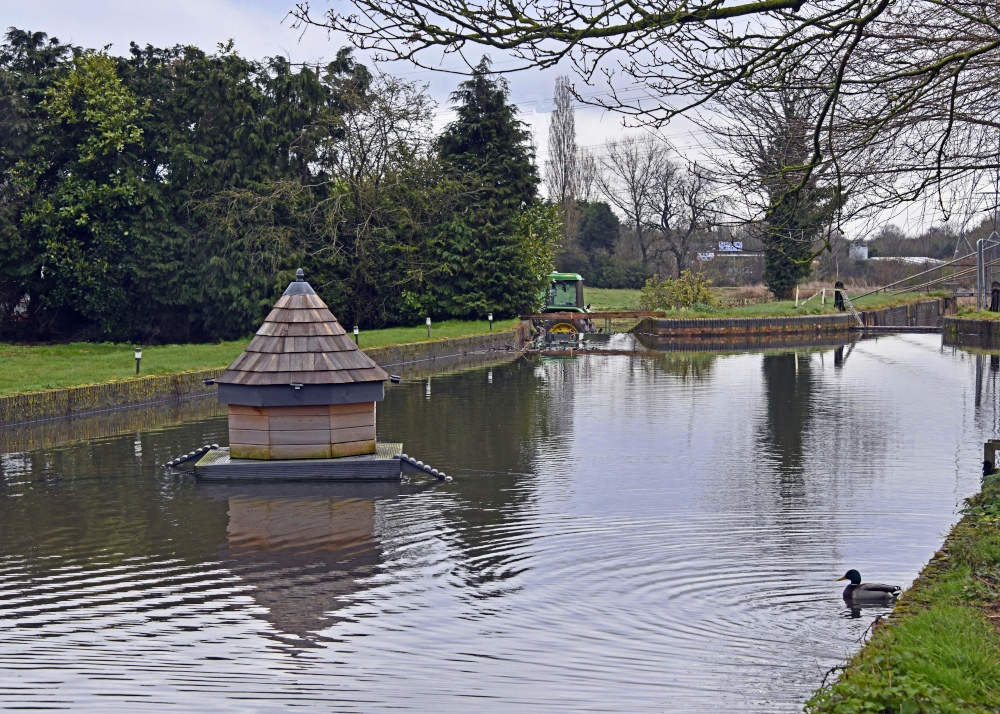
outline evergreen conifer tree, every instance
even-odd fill
[[[489,59],[485,57],[452,96],[458,115],[438,139],[437,149],[449,172],[464,189],[466,198],[438,235],[440,270],[420,308],[444,316],[482,318],[490,311],[501,317],[536,308],[546,283],[559,230],[558,216],[537,203],[539,179],[527,130],[516,115],[516,108],[508,102],[508,88],[505,80],[491,76]]]

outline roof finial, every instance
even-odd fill
[[[304,272],[302,268],[298,268],[295,273],[297,282],[301,282],[304,281]]]

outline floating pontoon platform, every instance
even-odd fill
[[[403,453],[401,443],[377,443],[375,454],[371,455],[321,459],[262,460],[231,458],[229,447],[210,447],[194,465],[194,473],[199,479],[214,481],[399,481],[404,472],[421,473],[443,480],[450,480],[445,474]]]

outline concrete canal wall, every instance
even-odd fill
[[[983,349],[1000,349],[1000,320],[995,320],[953,316],[944,318],[943,327],[943,336],[945,345]]]
[[[11,395],[0,397],[0,425],[63,417],[75,414],[98,412],[105,409],[114,409],[125,405],[136,406],[167,400],[176,400],[193,397],[206,393],[208,389],[203,380],[217,376],[223,369],[209,369],[163,375],[141,377],[115,382]]]
[[[388,372],[406,377],[419,376],[481,363],[489,359],[490,353],[517,351],[523,348],[530,331],[530,325],[522,323],[512,330],[494,332],[482,335],[429,342],[364,349],[364,352]]]
[[[179,425],[226,414],[226,408],[206,393],[199,398],[159,401],[152,406],[132,405],[123,408],[107,409],[87,413],[81,412],[73,414],[70,418],[60,417],[37,421],[26,421],[0,428],[0,453],[6,454],[30,451],[100,438],[130,434]]]
[[[224,369],[217,368],[162,375],[139,377],[115,382],[11,395],[0,397],[0,427],[23,423],[187,399],[213,394],[216,387],[205,385],[203,380],[219,376]],[[516,353],[525,343],[528,327],[521,325],[514,329],[470,337],[446,339],[414,344],[371,348],[364,351],[386,370],[404,377],[415,377],[490,361],[491,357],[501,357],[505,353]]]
[[[837,314],[746,318],[735,317],[717,318],[646,318],[635,327],[634,333],[654,335],[660,338],[689,338],[729,336],[749,336],[807,334],[819,336],[847,332],[858,325],[849,312]],[[948,298],[938,298],[887,308],[859,312],[865,326],[879,327],[938,326],[941,317],[954,311],[954,301]]]

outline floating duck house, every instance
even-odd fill
[[[242,354],[216,380],[219,402],[228,405],[230,458],[259,460],[332,458],[376,454],[376,403],[384,399],[385,371],[360,350],[306,280],[300,269]]]
[[[197,477],[210,480],[370,480],[399,479],[403,472],[420,472],[444,480],[446,475],[403,453],[401,443],[376,443],[376,404],[384,398],[384,382],[391,377],[358,347],[309,284],[300,269],[244,351],[216,380],[219,402],[227,405],[230,447],[206,446],[170,462],[172,467],[197,459],[193,469]]]

